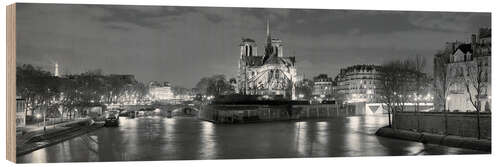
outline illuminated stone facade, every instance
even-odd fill
[[[279,39],[272,39],[269,32],[269,21],[267,27],[267,39],[263,56],[258,54],[258,48],[256,43],[253,39],[243,38],[240,47],[240,56],[237,83],[237,93],[248,95],[276,95],[281,96],[287,99],[295,99],[296,68],[295,67],[295,57],[284,57],[282,41]]]
[[[322,101],[325,100],[334,100],[333,94],[334,92],[333,82],[332,78],[325,74],[321,74],[313,78],[314,84],[312,93],[313,99]]]
[[[449,88],[446,102],[447,110],[454,111],[474,111],[476,110],[469,96],[471,96],[473,102],[479,97],[480,111],[490,111],[491,107],[491,29],[487,28],[483,28],[479,30],[478,34],[472,34],[470,43],[457,42],[449,43],[448,49],[452,50],[451,55],[449,55],[446,65],[450,79],[449,80],[450,85]],[[482,87],[481,91],[478,96],[477,88],[478,86]],[[478,79],[482,80],[480,86],[477,81]],[[466,85],[469,85],[469,91],[467,91]]]
[[[174,99],[174,94],[171,88],[171,85],[167,82],[160,83],[155,81],[153,81],[149,83],[149,95],[152,101],[162,101]]]
[[[380,87],[380,66],[374,65],[354,65],[340,70],[342,71],[334,78],[335,89],[335,93],[339,98],[335,99],[341,101],[348,103],[365,102],[377,102],[379,98]]]

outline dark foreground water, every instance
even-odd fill
[[[365,117],[352,117],[315,121],[258,123],[248,124],[223,125],[206,122],[187,117],[169,118],[155,117],[131,119],[122,117],[120,127],[106,127],[82,136],[21,156],[17,157],[17,161],[21,163],[32,162],[61,162],[141,160],[173,160],[247,158],[274,158],[315,157],[377,156],[400,155],[455,154],[479,154],[484,152],[472,150],[432,145],[374,136],[376,129],[387,124],[387,118],[383,116],[369,116]]]

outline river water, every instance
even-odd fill
[[[485,153],[479,151],[406,141],[375,136],[374,134],[378,128],[387,125],[387,118],[383,116],[354,116],[343,118],[337,118],[325,120],[312,120],[296,122],[279,122],[240,124],[215,124],[188,117],[178,117],[172,118],[154,117],[138,118],[132,119],[120,117],[120,127],[105,127],[90,133],[17,157],[17,162],[23,163],[38,162],[86,162],[90,161],[181,160],[206,159],[223,159],[272,158],[321,157],[383,156],[396,155],[428,155],[457,154],[478,154]]]

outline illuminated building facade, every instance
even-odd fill
[[[165,82],[161,83],[156,81],[153,81],[149,83],[149,95],[152,101],[161,101],[174,99],[174,94],[172,90],[171,86],[169,82]]]
[[[491,28],[480,28],[478,34],[472,34],[471,39],[469,43],[461,42],[456,42],[448,43],[446,50],[447,49],[452,51],[445,65],[448,71],[448,75],[450,78],[449,83],[451,84],[448,89],[446,100],[446,109],[452,111],[458,111],[463,112],[476,110],[471,101],[476,101],[478,97],[480,111],[484,112],[485,111],[490,112],[491,108]],[[479,93],[476,91],[478,86],[482,87]],[[477,84],[479,79],[482,84]],[[469,85],[469,92],[467,89],[467,85]]]
[[[377,65],[355,65],[345,68],[341,69],[340,73],[338,74],[334,80],[335,94],[339,97],[335,99],[341,101],[348,103],[365,102],[377,102],[379,98],[380,86],[380,71],[381,67]]]
[[[285,57],[283,51],[283,45],[281,39],[272,39],[269,30],[269,20],[267,26],[267,38],[263,56],[258,54],[258,48],[256,43],[253,39],[247,38],[243,38],[240,45],[240,56],[237,83],[237,93],[248,95],[276,95],[281,96],[287,99],[295,99],[296,68],[295,67],[295,57]]]
[[[321,74],[313,78],[314,84],[312,93],[313,99],[320,100],[320,101],[327,100],[332,100],[334,99],[333,96],[334,91],[333,82],[332,78],[325,74]]]

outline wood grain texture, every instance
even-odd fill
[[[7,81],[7,91],[6,96],[7,104],[6,115],[7,113],[6,122],[7,126],[6,135],[6,159],[15,163],[16,161],[16,100],[15,102],[16,97],[15,93],[16,89],[16,68],[15,70],[16,62],[16,4],[12,4],[7,7],[6,13],[7,29],[6,54],[7,61],[6,59],[7,67],[6,71]]]

